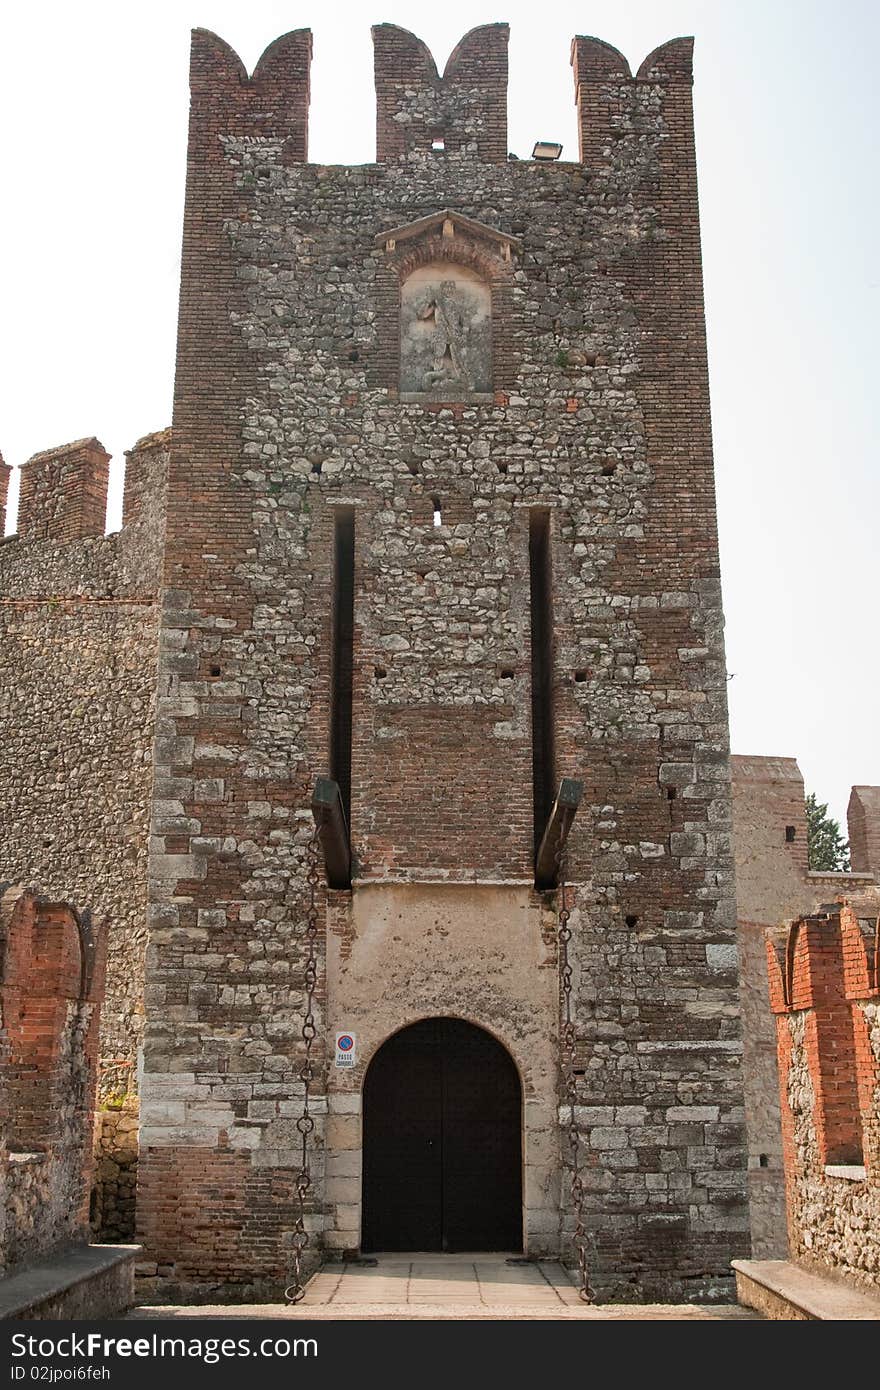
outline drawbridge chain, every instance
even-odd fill
[[[307,957],[304,974],[305,994],[304,1018],[301,1033],[304,1045],[304,1059],[298,1073],[303,1085],[303,1110],[297,1121],[297,1129],[301,1137],[301,1163],[296,1179],[297,1215],[292,1239],[293,1251],[293,1280],[285,1290],[285,1299],[292,1304],[300,1302],[305,1294],[303,1279],[303,1258],[310,1241],[305,1222],[305,1210],[312,1183],[310,1167],[309,1140],[315,1129],[315,1121],[310,1112],[311,1087],[315,1076],[312,1050],[317,1031],[315,1022],[314,999],[318,976],[318,921],[317,900],[319,832],[317,824],[307,846],[306,877],[308,896],[305,936]]]
[[[585,1191],[580,1172],[580,1137],[576,1115],[577,1095],[576,1074],[576,1031],[572,1016],[571,998],[572,992],[572,969],[569,957],[569,945],[573,936],[569,925],[570,913],[567,904],[564,862],[564,855],[560,852],[558,856],[558,940],[560,948],[561,986],[563,1009],[561,1055],[563,1086],[569,1110],[568,1136],[571,1162],[571,1197],[576,1219],[573,1241],[580,1279],[579,1296],[586,1303],[594,1302],[594,1292],[590,1283],[587,1264],[587,1247],[589,1242],[584,1219]]]

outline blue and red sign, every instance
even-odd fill
[[[335,1067],[340,1068],[349,1068],[354,1067],[356,1060],[356,1037],[354,1033],[346,1031],[336,1032],[335,1039]]]

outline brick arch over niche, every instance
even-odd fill
[[[519,240],[447,209],[419,221],[381,233],[375,240],[381,260],[376,277],[376,356],[372,383],[405,400],[430,404],[491,402],[499,392],[509,391],[516,375],[518,334],[514,281],[515,261]]]

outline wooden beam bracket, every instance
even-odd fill
[[[560,857],[565,847],[572,824],[583,795],[583,782],[570,778],[562,778],[535,861],[535,887],[541,891],[557,887]]]
[[[347,889],[351,887],[351,854],[349,833],[339,787],[336,781],[325,777],[317,777],[315,784],[311,806],[323,852],[328,886],[334,889]]]

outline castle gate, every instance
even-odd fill
[[[363,1249],[394,1251],[522,1250],[522,1092],[516,1068],[509,1054],[488,1032],[458,1018],[433,1018],[420,1021],[394,1035],[379,1049],[366,1074],[363,1103]]]

